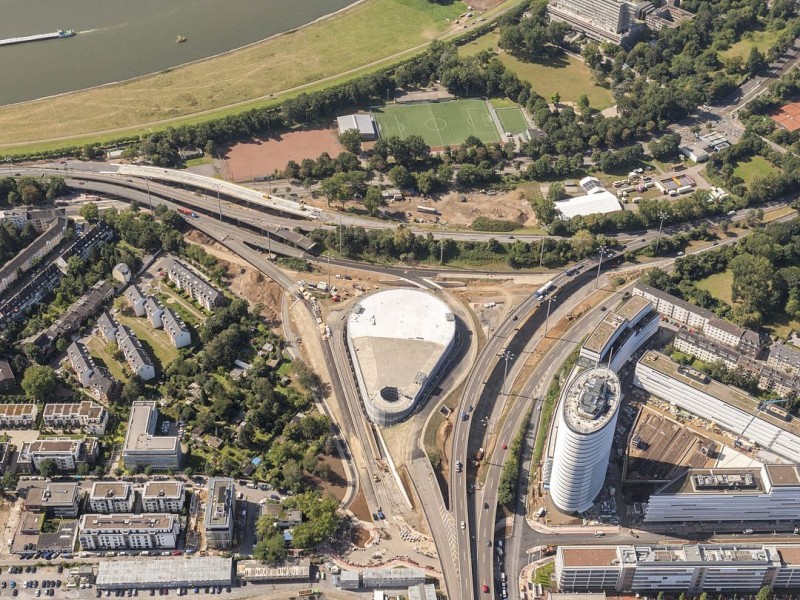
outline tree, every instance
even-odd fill
[[[386,201],[383,197],[380,191],[376,187],[370,186],[367,190],[363,203],[368,212],[371,216],[375,216],[378,212],[378,209],[387,205]]]
[[[554,182],[548,190],[547,200],[554,202],[561,200],[565,197],[565,193],[563,185],[559,182]]]
[[[733,274],[733,280],[731,288],[733,300],[744,302],[751,312],[757,312],[763,315],[769,313],[775,306],[778,299],[776,286],[775,269],[769,259],[763,256],[758,256],[744,253],[736,256],[730,261],[730,267]]]
[[[771,600],[772,596],[771,590],[769,586],[763,586],[758,592],[756,596],[756,600]]]
[[[132,404],[132,402],[138,400],[144,393],[144,387],[143,382],[139,376],[133,375],[124,385],[121,391],[120,397],[123,402],[127,404]]]
[[[47,402],[55,392],[57,384],[57,378],[52,368],[48,366],[33,365],[27,368],[24,374],[21,385],[27,396],[36,401],[42,403]]]
[[[561,98],[559,93],[557,91],[552,94],[551,99],[552,102],[554,106],[558,107],[560,103]]]
[[[358,129],[349,129],[339,134],[339,141],[345,149],[353,154],[358,155],[361,150],[361,135]]]
[[[80,216],[88,222],[93,224],[99,222],[99,210],[96,204],[92,202],[89,202],[82,205],[79,212]]]
[[[413,177],[409,172],[407,168],[401,165],[396,165],[388,172],[388,176],[391,182],[400,189],[406,189],[412,187],[415,181]]]
[[[57,466],[54,460],[50,459],[45,459],[39,463],[38,469],[37,469],[40,475],[46,478],[49,478],[57,472]]]
[[[658,140],[651,141],[648,147],[649,147],[650,154],[656,159],[662,161],[667,161],[675,158],[679,152],[680,140],[680,135],[676,134],[668,134],[663,136]]]
[[[576,232],[572,239],[572,248],[576,258],[582,259],[590,255],[594,251],[595,241],[594,235],[590,231],[583,229]]]
[[[4,493],[10,492],[16,490],[17,484],[18,484],[19,474],[13,473],[7,471],[0,479],[0,487]]]
[[[268,537],[263,538],[258,541],[254,548],[253,555],[255,559],[260,560],[270,565],[277,565],[284,562],[288,553],[285,544],[284,536],[279,530]]]
[[[767,63],[763,54],[759,51],[757,47],[753,46],[750,51],[745,66],[746,71],[751,75],[756,74],[764,69]]]

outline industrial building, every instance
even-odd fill
[[[648,592],[652,591],[698,593],[705,591],[720,593],[754,593],[765,586],[778,590],[797,588],[800,584],[800,545],[723,545],[697,544],[681,546],[559,546],[556,553],[555,574],[558,588],[562,591],[591,591]]]
[[[604,483],[618,415],[621,398],[620,382],[616,374],[608,368],[598,367],[576,373],[575,368],[563,392],[558,406],[557,431],[550,437],[555,440],[549,486],[551,498],[559,509],[568,513],[583,512],[591,508]]]
[[[310,580],[310,560],[306,558],[274,567],[267,565],[260,561],[254,560],[237,561],[237,577],[245,580],[248,582],[257,582],[261,583],[272,582],[279,582],[283,583],[292,582],[306,582]]]
[[[128,426],[123,447],[123,462],[127,468],[143,468],[150,467],[157,470],[179,470],[181,462],[181,447],[179,438],[175,435],[155,435],[158,416],[155,401],[134,401],[131,408]]]
[[[373,140],[377,139],[377,134],[375,124],[372,118],[369,114],[353,114],[337,117],[338,131],[340,135],[350,130],[357,130],[363,140]]]
[[[235,517],[235,487],[233,478],[222,478],[218,477],[209,479],[208,484],[208,499],[205,507],[204,524],[207,543],[209,548],[218,549],[229,549],[233,542],[233,537]]]
[[[634,384],[652,394],[702,418],[712,421],[722,428],[778,455],[793,462],[800,462],[800,425],[794,421],[788,421],[768,411],[760,410],[758,401],[743,392],[710,380],[704,374],[680,365],[661,353],[649,351],[642,356],[635,369]]]
[[[435,586],[432,584],[420,584],[408,587],[408,600],[437,600],[437,596]]]
[[[719,469],[691,469],[676,479],[664,486],[651,496],[645,510],[645,523],[678,522],[746,522],[750,521],[795,523],[800,517],[800,474],[796,465],[767,464],[758,469],[723,468]]]
[[[566,220],[576,216],[584,216],[592,214],[606,214],[622,210],[622,207],[617,198],[614,194],[606,190],[594,190],[592,193],[555,202],[555,207],[559,213],[561,219]]]
[[[88,496],[88,506],[92,512],[104,514],[123,513],[132,513],[135,501],[135,495],[131,483],[127,482],[118,481],[116,482],[94,482]]]
[[[184,557],[167,560],[151,559],[137,559],[135,568],[131,568],[129,561],[100,561],[95,584],[99,590],[113,590],[181,588],[219,586],[227,587],[233,585],[233,559],[217,557]]]
[[[151,513],[139,515],[127,513],[106,515],[84,514],[80,520],[79,542],[82,550],[118,550],[127,549],[138,550],[161,549],[175,549],[180,529],[179,519],[176,515]]]
[[[618,371],[642,345],[648,339],[659,330],[659,316],[649,301],[635,295],[616,310],[607,314],[585,341],[580,350],[580,356],[593,362],[606,364],[611,370]]]
[[[159,512],[180,513],[184,506],[186,498],[186,494],[184,485],[182,481],[174,480],[166,481],[150,480],[145,483],[145,485],[141,495],[142,499],[142,510],[145,512]]]
[[[414,289],[394,289],[378,292],[361,298],[351,311],[347,321],[347,348],[353,364],[358,387],[368,416],[377,425],[388,426],[401,422],[407,418],[419,407],[446,369],[456,338],[455,316],[446,303],[430,293]]]
[[[82,429],[85,433],[95,436],[100,436],[105,434],[109,416],[108,410],[103,406],[88,399],[77,403],[55,404],[50,402],[43,407],[43,422],[45,426],[54,429]]]
[[[370,568],[360,571],[343,571],[339,577],[339,586],[343,589],[356,590],[360,588],[369,589],[379,588],[392,589],[401,589],[425,583],[425,574],[422,569],[414,568],[395,567],[393,568]]]

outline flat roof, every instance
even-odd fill
[[[576,197],[561,201],[555,202],[555,206],[562,216],[566,219],[581,215],[585,216],[592,214],[605,214],[622,210],[620,203],[614,194],[606,190],[599,192]]]
[[[296,563],[272,567],[255,560],[241,561],[237,563],[237,575],[249,579],[308,579],[310,575],[310,559],[302,559]]]
[[[148,427],[153,417],[152,413],[157,409],[154,401],[142,402],[133,402],[130,413],[127,432],[124,445],[124,451],[174,451],[179,442],[177,436],[158,436],[150,433]]]
[[[785,546],[780,546],[776,548],[783,562],[788,565],[800,565],[800,546],[796,545],[789,545]]]
[[[0,416],[11,417],[22,416],[26,415],[31,416],[36,412],[36,404],[0,404]]]
[[[131,561],[100,561],[95,585],[101,588],[118,587],[166,587],[187,586],[203,582],[218,582],[230,585],[233,579],[233,562],[232,558],[210,557],[173,557],[161,559],[152,559],[136,558],[135,568],[131,568]]]
[[[765,468],[769,476],[773,486],[796,486],[800,485],[800,473],[796,465],[772,464],[767,464]]]
[[[172,481],[147,481],[142,492],[142,499],[163,497],[164,498],[176,498],[180,497],[183,490],[183,483],[179,481],[170,480]]]
[[[213,478],[208,481],[209,489],[204,518],[206,528],[213,527],[215,528],[228,527],[233,516],[232,514],[233,510],[234,482],[232,478]]]
[[[142,514],[134,514],[122,513],[120,514],[85,514],[81,519],[81,528],[93,530],[114,529],[126,530],[127,529],[151,529],[164,530],[171,529],[175,523],[176,516],[172,514],[146,513]]]
[[[132,486],[129,482],[95,482],[92,487],[90,494],[90,499],[119,498],[124,498],[129,497]]]
[[[375,129],[371,115],[365,114],[352,114],[337,117],[337,122],[340,133],[352,129],[357,129],[361,135],[375,135]]]
[[[612,562],[618,559],[617,546],[594,546],[581,548],[571,547],[561,547],[562,556],[564,565],[572,567],[607,565],[617,567]]]
[[[760,495],[766,492],[760,469],[756,468],[745,469],[739,468],[721,468],[717,469],[691,469],[677,479],[660,489],[657,493],[671,495],[677,494],[706,495]]]
[[[75,501],[78,489],[78,484],[73,482],[65,483],[49,483],[42,487],[38,486],[32,486],[28,488],[25,502],[25,506],[51,506],[72,505]]]
[[[598,353],[602,351],[616,332],[628,322],[626,319],[619,315],[613,313],[607,315],[596,327],[585,341],[583,347],[591,351]]]
[[[455,337],[456,323],[452,310],[445,302],[430,293],[412,289],[394,289],[375,293],[363,298],[353,308],[348,318],[348,338],[354,349],[354,356],[370,401],[387,410],[395,410],[413,400],[428,377],[434,370]],[[384,388],[396,388],[398,400],[385,400],[380,393]]]
[[[620,383],[618,377],[612,370],[602,367],[582,371],[568,384],[561,401],[565,424],[578,434],[589,434],[597,431],[609,423],[613,418],[619,406],[621,396]]]

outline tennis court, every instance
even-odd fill
[[[420,135],[430,147],[459,146],[470,136],[475,136],[487,143],[500,141],[501,137],[484,101],[480,100],[457,100],[448,102],[409,104],[393,104],[371,108],[372,116],[378,127],[379,134],[382,138],[397,136],[403,138],[413,135]]]
[[[505,108],[495,108],[497,115],[503,127],[503,131],[516,135],[523,133],[530,127],[520,107],[507,107]]]

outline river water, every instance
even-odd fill
[[[73,29],[79,34],[71,38],[42,41],[0,47],[0,106],[122,80],[162,70],[239,47],[300,26],[351,4],[355,0],[0,0],[0,39],[52,32],[58,29]],[[187,37],[186,43],[176,43],[177,36]]]

